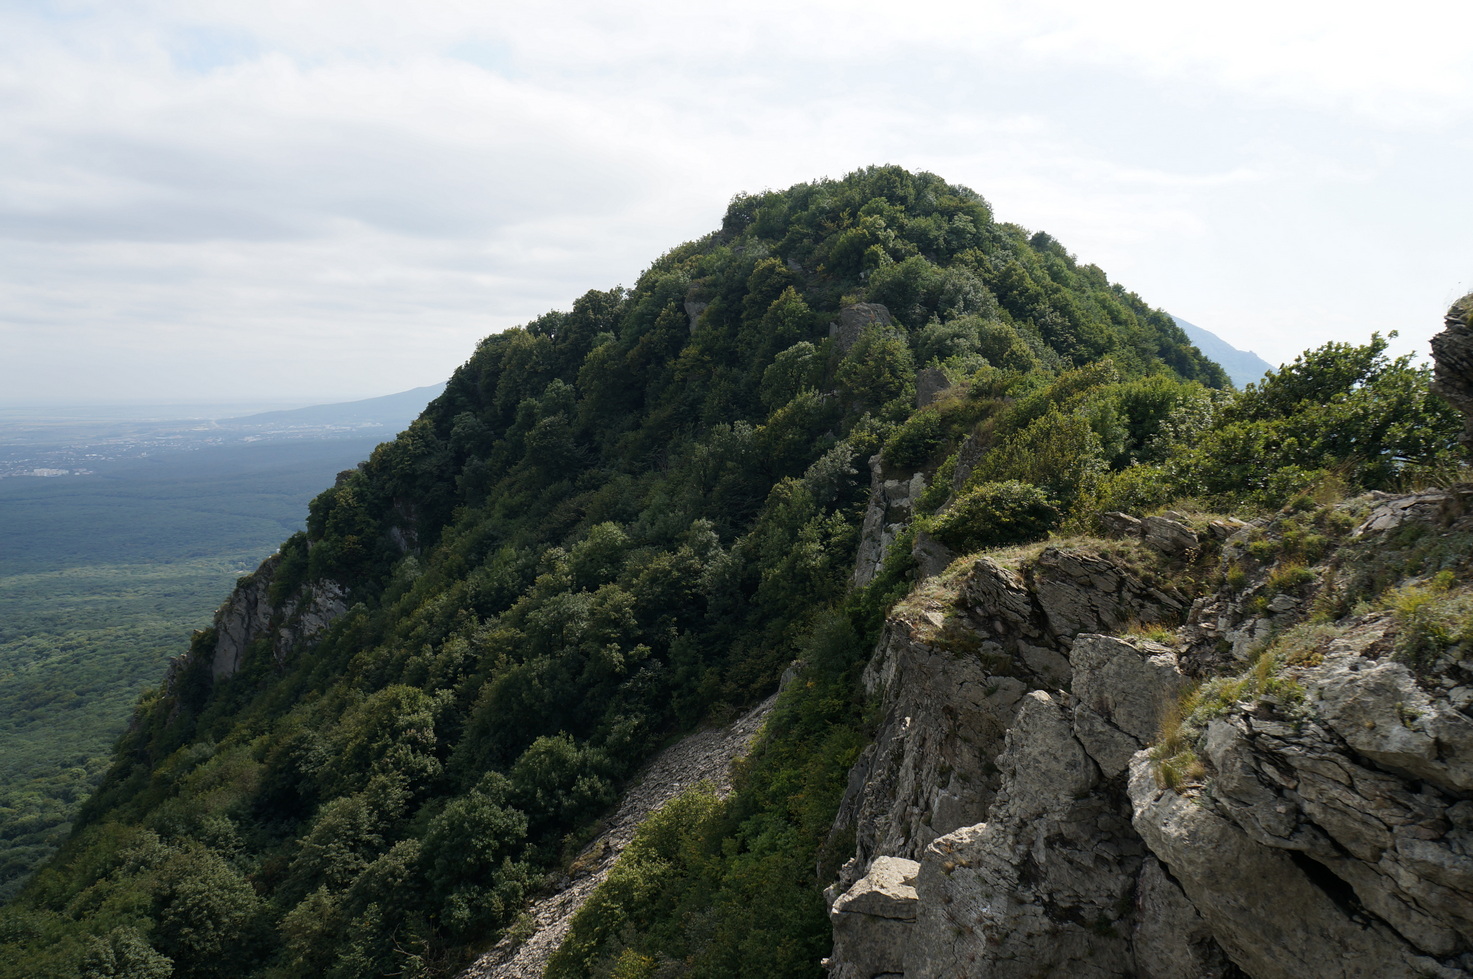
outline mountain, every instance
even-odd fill
[[[320,405],[219,419],[220,406],[159,406],[151,408],[99,406],[8,409],[0,413],[0,477],[90,475],[110,470],[118,463],[160,454],[253,443],[329,440],[370,440],[364,450],[406,428],[444,387],[437,385],[361,401]]]
[[[1201,895],[1190,832],[1161,837],[1146,824],[1218,775],[1223,718],[1266,740],[1321,722],[1291,670],[1323,665],[1368,615],[1391,645],[1416,630],[1377,704],[1370,757],[1403,826],[1418,822],[1406,859],[1382,873],[1368,863],[1393,835],[1304,839],[1263,861],[1299,872],[1259,878],[1330,893],[1309,923],[1340,940],[1367,913],[1344,894],[1360,886],[1397,935],[1349,946],[1367,961],[1449,962],[1470,949],[1457,917],[1409,903],[1461,885],[1454,850],[1427,835],[1461,823],[1457,785],[1383,713],[1395,697],[1426,737],[1459,736],[1446,649],[1463,635],[1468,559],[1456,501],[1392,496],[1407,481],[1456,481],[1461,419],[1407,360],[1387,360],[1383,341],[1325,346],[1240,394],[1169,318],[1043,233],[997,222],[981,196],[928,174],[877,167],[732,200],[719,230],[658,257],[631,288],[605,290],[482,342],[417,420],[312,500],[306,526],[238,586],[139,706],[73,836],[8,908],[0,975],[451,976],[498,942],[537,947],[548,976],[817,976],[830,953],[837,975],[950,974],[984,966],[1000,975],[1131,974],[1147,948],[1163,975],[1228,975],[1252,965],[1223,915],[1247,905]],[[700,727],[721,728],[779,694],[727,793],[696,783],[643,821],[630,842],[611,819],[655,752]],[[595,868],[608,874],[559,934],[522,909],[574,892]],[[1362,515],[1398,542],[1394,559],[1351,566]],[[1302,648],[1264,645],[1299,623],[1333,628]],[[1140,762],[1163,705],[1182,721]],[[961,904],[945,882],[960,873],[987,900]],[[1245,768],[1218,783],[1257,805]],[[1277,936],[1280,906],[1247,922]],[[1407,662],[1437,681],[1414,697]],[[492,958],[466,975],[499,974]]]
[[[1173,315],[1172,319],[1198,349],[1205,355],[1221,365],[1235,385],[1241,388],[1251,383],[1259,382],[1274,367],[1253,352],[1238,350],[1211,332]]]
[[[218,421],[218,426],[228,429],[288,430],[305,428],[316,429],[358,429],[383,427],[395,432],[405,427],[421,413],[427,404],[443,392],[444,384],[438,384],[408,390],[390,395],[355,401],[264,412]]]

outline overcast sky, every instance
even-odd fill
[[[1473,7],[1402,1],[1365,18],[1358,4],[1245,0],[1215,6],[1168,2],[807,2],[682,3],[203,0],[9,1],[0,6],[0,404],[91,401],[335,400],[383,394],[444,380],[483,336],[568,304],[586,289],[628,285],[664,250],[717,228],[729,197],[888,162],[934,173],[982,193],[999,219],[1046,231],[1147,300],[1277,364],[1307,347],[1399,329],[1398,351],[1423,350],[1448,304],[1473,286]]]

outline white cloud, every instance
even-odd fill
[[[1150,300],[1272,357],[1366,326],[1386,330],[1418,297],[1469,275],[1473,250],[1451,231],[1470,223],[1455,146],[1473,104],[1473,67],[1445,37],[1466,35],[1471,15],[1414,3],[1375,21],[1322,5],[1243,4],[1211,11],[1174,4],[996,0],[975,5],[757,2],[738,9],[675,3],[470,4],[157,2],[40,4],[0,11],[0,219],[0,332],[8,350],[7,401],[55,386],[53,366],[99,354],[98,389],[138,395],[207,375],[219,393],[375,393],[432,382],[467,357],[477,337],[635,276],[665,249],[716,228],[729,196],[887,162],[933,171],[984,193],[1002,218],[1045,230]]]

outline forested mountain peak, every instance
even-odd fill
[[[307,527],[241,585],[138,712],[74,837],[8,910],[0,975],[298,976],[446,975],[516,922],[520,907],[568,861],[643,759],[676,732],[727,717],[769,695],[792,663],[794,679],[728,801],[687,799],[678,836],[701,872],[643,888],[649,921],[624,920],[628,947],[562,959],[563,974],[646,975],[636,930],[695,975],[814,975],[829,940],[820,889],[848,854],[829,832],[849,773],[871,730],[857,676],[890,609],[927,565],[1060,532],[1094,533],[1102,510],[1159,508],[1185,497],[1236,508],[1274,508],[1316,483],[1381,489],[1453,467],[1456,415],[1428,393],[1426,372],[1383,356],[1384,342],[1324,347],[1238,395],[1169,318],[1043,233],[996,222],[981,196],[928,174],[874,166],[844,177],[734,198],[717,232],[661,255],[631,287],[588,292],[571,306],[483,340],[420,418],[312,502]]]

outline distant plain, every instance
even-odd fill
[[[68,832],[73,813],[95,785],[140,693],[161,683],[169,659],[185,651],[191,631],[206,626],[238,577],[251,571],[288,536],[303,527],[309,500],[406,425],[437,391],[421,388],[398,396],[344,405],[236,416],[245,406],[217,406],[214,421],[207,407],[0,409],[0,901],[7,897]]]

